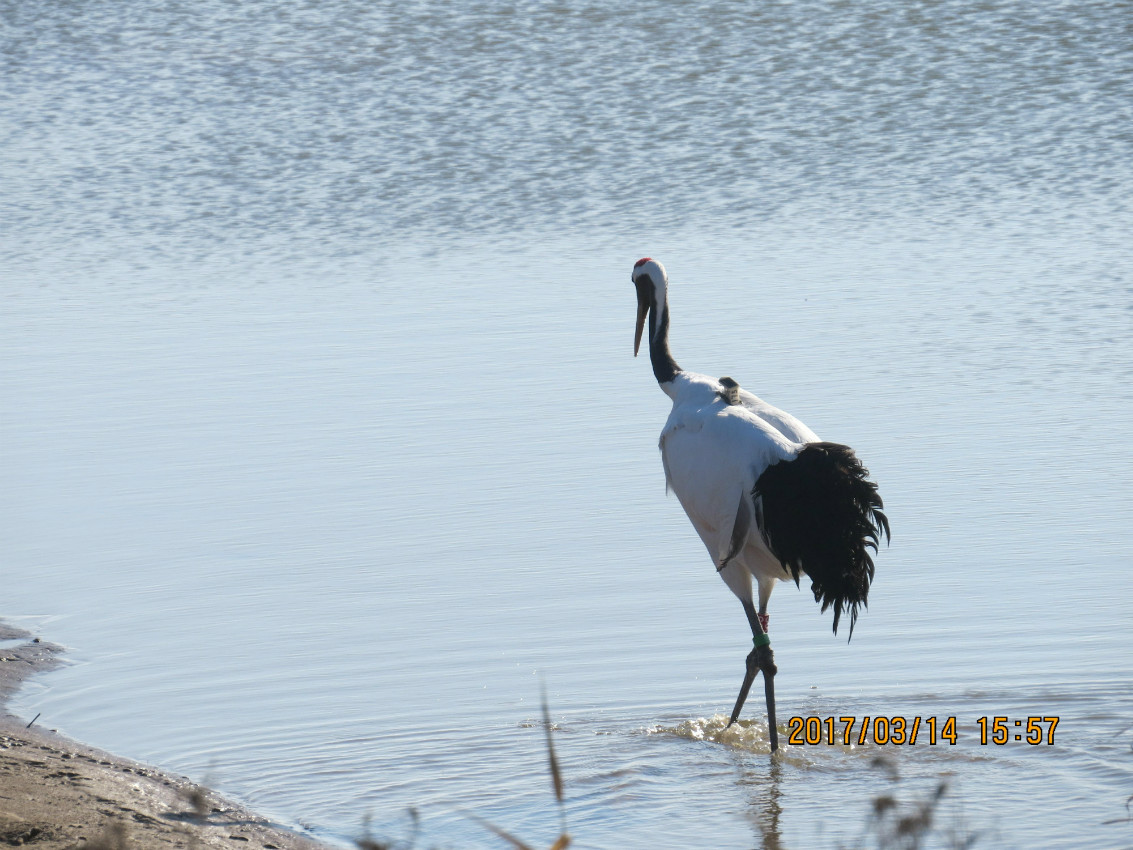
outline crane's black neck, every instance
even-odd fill
[[[672,381],[681,370],[675,361],[670,351],[668,342],[669,320],[669,313],[667,305],[667,298],[663,298],[661,303],[657,305],[655,295],[651,304],[649,347],[651,364],[657,381],[662,384]]]

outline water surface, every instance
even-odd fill
[[[548,844],[559,827],[543,753],[538,692],[545,681],[567,784],[567,823],[579,847],[804,847],[854,842],[880,793],[913,802],[949,781],[938,823],[1001,847],[1127,846],[1126,800],[1133,790],[1130,548],[1132,322],[1130,24],[1121,4],[604,4],[365,4],[4,5],[0,231],[5,617],[69,646],[70,665],[29,685],[16,708],[80,739],[190,775],[325,840],[349,844],[369,815],[375,833],[407,835],[409,806],[422,813],[422,846],[500,846],[467,812]],[[806,590],[782,584],[771,601],[781,715],[958,717],[957,745],[790,747],[772,764],[754,697],[749,738],[719,740],[712,719],[730,708],[748,647],[747,625],[674,499],[665,496],[656,443],[668,402],[632,350],[632,261],[649,253],[670,268],[674,356],[686,368],[735,378],[830,439],[853,444],[879,483],[895,533],[852,643],[833,636]],[[1053,745],[980,746],[977,717],[1060,716]],[[901,780],[874,765],[883,750]]]

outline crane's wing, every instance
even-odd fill
[[[813,594],[824,610],[833,606],[835,634],[842,614],[849,611],[851,637],[860,606],[865,606],[875,569],[870,550],[876,552],[882,535],[889,539],[889,526],[877,486],[868,477],[868,471],[848,446],[826,442],[812,442],[802,447],[794,458],[771,465],[761,472],[751,493],[754,499],[756,523],[769,550],[790,571],[798,584],[801,571],[811,577]]]
[[[660,446],[668,486],[675,494],[719,568],[738,553],[754,521],[754,505],[750,496],[761,473],[773,463],[795,456],[798,446],[789,441],[775,428],[741,405],[730,406],[717,398],[707,405],[676,405],[661,436]]]
[[[740,404],[775,429],[788,440],[797,443],[819,442],[819,438],[812,430],[794,416],[771,405],[747,390],[740,388],[738,394]]]

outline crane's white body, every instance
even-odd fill
[[[668,343],[667,275],[662,264],[647,257],[636,262],[631,277],[637,291],[638,308],[634,344],[635,357],[648,319],[650,361],[656,380],[674,404],[659,441],[668,487],[675,493],[727,585],[740,600],[752,630],[753,648],[729,724],[737,721],[757,672],[764,674],[771,751],[778,749],[773,679],[777,671],[767,632],[767,603],[777,581],[808,574],[812,592],[824,611],[833,607],[835,633],[842,613],[849,612],[851,635],[860,607],[865,605],[875,569],[872,557],[883,535],[888,539],[889,526],[877,488],[850,446],[821,441],[805,424],[742,389],[730,378],[716,379],[682,370],[673,358]],[[752,597],[752,578],[759,589],[758,612]]]
[[[729,404],[724,397],[724,386],[715,378],[683,371],[660,386],[673,401],[673,407],[659,439],[667,486],[674,492],[718,568],[722,579],[741,601],[752,603],[752,578],[758,584],[760,613],[765,613],[769,597],[777,581],[792,578],[764,543],[751,511],[755,510],[751,494],[760,475],[772,464],[793,459],[804,444],[820,440],[816,434],[796,418],[741,389],[738,404]],[[728,560],[738,523],[745,532],[739,550]]]

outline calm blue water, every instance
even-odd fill
[[[1133,529],[1133,241],[1133,21],[1123,3],[468,4],[260,3],[0,4],[0,428],[5,486],[0,491],[1,616],[67,646],[70,665],[27,686],[14,707],[79,739],[189,775],[329,842],[348,845],[367,821],[385,838],[408,835],[408,806],[422,814],[422,846],[501,847],[467,812],[548,845],[559,825],[545,763],[538,693],[546,685],[567,789],[566,821],[578,847],[833,847],[857,841],[879,793],[913,805],[943,779],[950,783],[929,846],[950,846],[950,833],[979,832],[978,847],[1127,847],[1133,840],[1125,802],[1133,790]],[[683,367],[735,378],[830,439],[854,445],[880,484],[895,535],[851,644],[833,636],[807,591],[782,584],[771,603],[782,735],[790,715],[958,717],[957,746],[788,747],[773,766],[756,695],[742,736],[720,739],[713,718],[730,709],[750,644],[747,624],[664,482],[655,443],[668,409],[644,358],[633,359],[632,261],[649,253],[670,269],[673,352]],[[977,717],[1059,716],[1054,745],[980,746]],[[898,782],[873,764],[880,751],[897,767]]]

